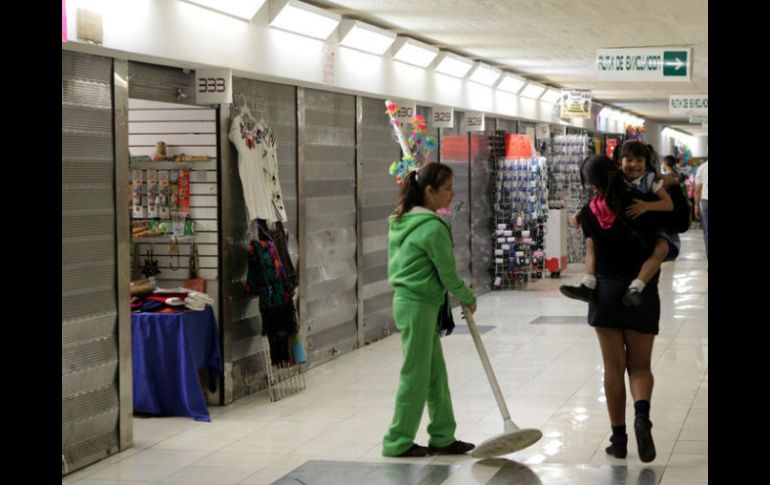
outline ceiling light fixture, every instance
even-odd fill
[[[391,45],[395,42],[397,35],[389,31],[357,20],[347,19],[343,19],[339,27],[340,35],[339,44],[351,48],[374,54],[380,55],[384,54]]]
[[[195,4],[203,7],[248,21],[252,19],[267,0],[184,0],[190,3]]]
[[[270,7],[270,25],[276,28],[323,40],[329,37],[341,20],[341,15],[295,0],[271,0]]]
[[[470,75],[469,80],[486,86],[493,86],[500,77],[502,73],[501,70],[478,61]]]
[[[473,66],[473,61],[449,52],[441,52],[438,58],[438,62],[434,70],[440,73],[459,78],[464,78],[469,71]]]
[[[431,45],[406,37],[398,37],[393,49],[393,59],[424,68],[428,66],[435,58],[438,55],[439,49]]]
[[[505,73],[501,82],[497,85],[497,89],[513,94],[518,94],[521,89],[527,82],[524,78],[509,73]]]

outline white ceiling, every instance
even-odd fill
[[[700,125],[689,125],[688,118],[668,114],[668,97],[672,94],[708,94],[708,0],[367,0],[345,0],[321,1],[309,0],[314,4],[353,18],[363,20],[471,58],[482,59],[499,67],[558,88],[591,89],[596,101],[623,109],[646,119],[682,128],[693,134],[704,133]],[[655,46],[691,46],[693,61],[691,82],[612,82],[596,80],[595,61],[597,48],[650,47]]]

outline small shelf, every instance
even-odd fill
[[[141,170],[145,169],[160,170],[174,170],[185,169],[200,168],[201,165],[217,161],[214,157],[208,160],[194,161],[182,161],[178,162],[172,161],[133,161],[129,164],[131,170]]]
[[[173,235],[167,234],[168,235],[154,236],[132,237],[132,244],[140,244],[167,243],[171,244],[172,242]],[[191,243],[195,241],[195,236],[180,236],[176,238],[176,243]]]

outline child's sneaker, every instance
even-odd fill
[[[656,456],[656,451],[653,439],[651,433],[652,423],[648,418],[642,417],[637,417],[634,424],[638,450],[641,461],[645,463],[653,461]]]
[[[590,302],[594,301],[595,295],[595,290],[581,284],[582,285],[576,286],[563,285],[559,287],[562,294],[567,297],[573,299],[581,300],[586,302]]]
[[[628,288],[622,299],[622,303],[627,306],[639,306],[642,302],[642,296],[640,292],[635,288]]]

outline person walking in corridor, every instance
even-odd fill
[[[695,215],[696,219],[700,219],[703,228],[706,253],[708,260],[708,160],[698,167],[695,178]]]

